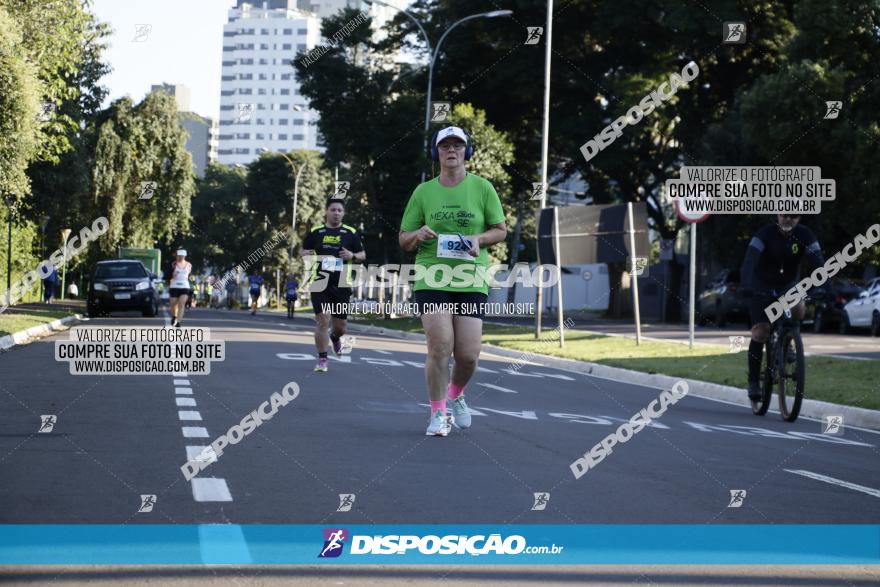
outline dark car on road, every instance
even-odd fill
[[[700,321],[720,327],[724,327],[733,316],[748,321],[748,313],[747,306],[741,294],[740,287],[740,278],[738,270],[721,270],[699,296],[697,306]]]
[[[92,270],[87,299],[87,311],[89,318],[108,314],[113,311],[140,311],[143,316],[150,317],[156,316],[158,312],[158,296],[152,281],[157,278],[139,260],[119,260],[99,261]]]
[[[812,322],[812,330],[817,333],[826,331],[841,325],[844,318],[844,306],[851,300],[857,297],[864,289],[864,284],[856,280],[841,278],[831,280],[833,290],[826,286],[809,290],[806,300],[806,307],[805,322]]]

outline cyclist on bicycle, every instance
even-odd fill
[[[760,371],[764,346],[771,332],[771,327],[764,309],[777,299],[770,293],[773,289],[778,297],[795,285],[799,278],[799,268],[805,256],[811,266],[810,271],[825,264],[820,246],[814,233],[807,227],[799,224],[800,215],[778,214],[776,224],[769,224],[759,229],[751,240],[741,270],[742,282],[741,287],[743,297],[749,300],[749,312],[751,324],[751,340],[748,353],[748,397],[755,401],[761,400]],[[797,322],[804,318],[805,304],[802,299],[792,310],[792,316]]]

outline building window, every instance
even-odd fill
[[[250,154],[250,149],[248,148],[236,148],[235,150],[235,154]]]
[[[241,59],[239,60],[239,64],[244,65],[253,65],[254,61],[251,57],[246,59]]]
[[[258,91],[258,95],[266,95],[266,93],[267,93],[265,88],[259,88]]]
[[[221,111],[230,111],[234,109],[234,106],[232,105],[221,105],[220,108]]]
[[[236,139],[250,139],[250,133],[237,133],[236,135]]]
[[[278,123],[280,127],[281,126],[287,126],[289,122],[289,120],[287,119],[279,119]]]
[[[222,81],[232,81],[236,79],[236,76],[234,75],[223,75],[221,78]]]
[[[288,110],[290,109],[290,105],[286,103],[283,103],[279,105],[279,109],[282,110]]]
[[[252,80],[253,78],[253,74],[248,73],[246,74],[242,73],[244,74],[239,74],[239,79],[244,80]]]
[[[282,45],[282,50],[291,50],[292,48],[292,44],[288,43],[286,43]]]
[[[261,43],[260,45],[260,49],[263,50],[267,50],[269,49],[269,45],[265,43]]]
[[[232,61],[223,61],[222,63],[223,67],[227,67],[236,65],[236,61],[234,60],[230,60]]]
[[[270,34],[270,29],[268,29],[262,28],[264,29],[260,29],[260,33],[264,35],[266,35]]]
[[[223,49],[224,52],[230,51],[234,51],[236,47],[232,46],[224,46]]]
[[[268,65],[269,63],[268,59],[262,58],[260,59],[259,60],[259,64],[262,65]]]
[[[302,134],[294,134],[293,136],[293,140],[298,141],[304,141],[305,139],[304,135]]]
[[[257,110],[266,110],[266,105],[261,103],[257,105]]]
[[[239,94],[244,95],[250,95],[253,93],[251,88],[239,88]]]
[[[228,140],[232,140],[234,135],[230,134],[224,135],[220,134],[219,139],[224,141]]]
[[[256,133],[255,137],[257,141],[258,140],[265,140],[265,135],[262,133]]]
[[[288,95],[290,94],[290,90],[288,88],[284,88],[280,90],[280,95]]]
[[[302,52],[306,51],[306,45],[304,44],[298,44],[297,46],[297,50],[298,52]]]
[[[235,94],[235,90],[222,90],[221,92],[221,96],[228,96],[233,95]]]
[[[236,36],[236,32],[234,31],[226,31],[228,32],[224,32],[223,36],[226,37],[232,37]]]
[[[290,80],[292,74],[288,73],[286,73],[281,75],[281,80]]]
[[[267,74],[263,73],[260,73],[259,76],[259,80],[268,80],[268,78]]]
[[[303,126],[304,124],[304,120],[300,119],[294,119],[293,121],[293,125],[296,126]]]
[[[298,31],[297,31],[299,35],[306,35],[308,31],[306,30],[308,29],[304,29],[300,28],[302,29],[298,29]]]
[[[278,134],[278,140],[286,140],[288,139],[288,135],[283,133],[282,134]]]
[[[218,155],[232,155],[233,153],[234,152],[230,149],[221,149],[217,151]]]
[[[293,29],[283,29],[283,34],[285,35],[289,35],[293,34]]]
[[[258,118],[256,122],[258,126],[259,125],[264,125],[265,123],[265,119],[260,119]]]

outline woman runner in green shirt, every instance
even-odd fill
[[[461,428],[470,427],[471,417],[462,391],[475,371],[481,347],[482,321],[488,296],[488,283],[479,278],[478,269],[488,267],[487,247],[505,240],[507,231],[504,213],[497,192],[488,180],[466,172],[464,163],[473,156],[474,147],[468,134],[462,128],[451,126],[438,131],[431,140],[431,158],[440,164],[440,176],[419,185],[413,193],[404,212],[398,241],[405,251],[417,251],[415,264],[425,270],[425,275],[414,284],[414,295],[427,339],[426,378],[431,409],[427,435],[447,436],[451,428],[446,412],[447,397],[452,403],[452,423]],[[450,382],[448,364],[451,355],[455,361]]]

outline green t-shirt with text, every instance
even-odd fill
[[[433,265],[447,265],[453,268],[463,264],[488,267],[488,256],[486,247],[481,245],[479,257],[465,257],[457,235],[461,234],[465,238],[485,232],[489,226],[505,222],[505,216],[497,192],[489,181],[481,177],[468,173],[460,183],[453,187],[443,186],[437,178],[419,185],[414,191],[403,214],[400,231],[414,231],[426,225],[441,237],[427,240],[418,246],[415,262],[431,271]],[[416,280],[414,291],[429,289],[448,291],[477,292],[488,294],[488,284],[479,282],[468,284],[453,276],[450,285],[437,287],[431,285],[431,275],[426,278]],[[432,278],[434,283],[442,281],[442,271],[437,271]]]

